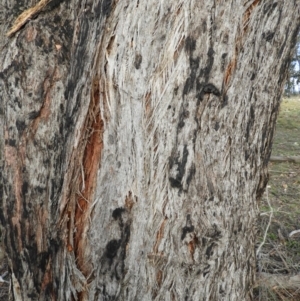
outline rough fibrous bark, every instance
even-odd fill
[[[257,204],[267,181],[267,168],[275,122],[287,69],[300,24],[300,2],[295,0],[210,1],[128,1],[95,0],[87,1],[48,1],[14,32],[9,30],[20,13],[32,6],[32,1],[11,1],[1,0],[1,26],[0,109],[1,117],[1,222],[5,229],[5,243],[10,265],[13,292],[15,300],[250,300],[255,276],[255,245]]]

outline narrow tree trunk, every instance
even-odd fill
[[[16,1],[1,0],[1,66],[0,70],[1,108],[1,154],[3,165],[1,187],[1,220],[5,230],[5,243],[11,270],[12,287],[15,300],[250,300],[255,276],[255,245],[257,202],[267,182],[267,164],[270,154],[272,137],[283,85],[300,24],[300,1],[180,1],[109,1],[46,1],[23,14],[10,32],[10,38],[4,36],[17,16],[32,5],[32,1],[24,1],[23,7]]]

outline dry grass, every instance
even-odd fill
[[[273,216],[266,237],[265,244],[261,250],[258,262],[258,267],[259,271],[269,273],[276,275],[294,275],[300,273],[300,233],[289,237],[291,232],[300,228],[300,164],[288,162],[281,163],[270,163],[269,168],[270,173],[269,190],[269,201],[273,210]],[[284,99],[281,105],[280,113],[278,118],[273,147],[272,154],[278,156],[299,156],[300,152],[300,97],[296,98]],[[300,301],[300,289],[288,290],[280,287],[268,288],[261,287],[256,290],[256,300],[265,301]],[[258,245],[262,240],[269,222],[270,212],[270,208],[266,195],[260,207],[261,215],[259,225],[261,235]]]

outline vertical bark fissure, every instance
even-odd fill
[[[79,290],[77,300],[83,300],[85,292],[93,269],[90,264],[86,249],[88,246],[87,235],[90,225],[90,218],[94,195],[98,169],[100,168],[101,153],[103,148],[103,136],[104,126],[100,112],[99,95],[99,80],[96,76],[92,81],[91,96],[88,109],[83,123],[79,137],[79,143],[72,153],[70,160],[72,163],[72,169],[68,169],[69,179],[69,184],[65,183],[65,187],[68,187],[68,194],[64,195],[67,201],[63,201],[66,205],[61,215],[61,222],[66,224],[67,232],[65,237],[67,250],[75,255],[76,268],[82,273],[85,278],[82,289]]]
[[[85,276],[87,277],[91,270],[86,270],[87,264],[84,254],[84,249],[86,245],[86,234],[89,222],[95,189],[97,174],[101,158],[101,152],[103,148],[103,122],[101,116],[99,104],[99,78],[94,78],[92,92],[90,107],[87,113],[87,119],[84,126],[85,137],[82,137],[82,141],[85,141],[83,156],[77,167],[79,170],[79,179],[76,194],[75,224],[74,233],[74,244],[75,250],[74,250],[78,266]]]

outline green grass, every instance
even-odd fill
[[[300,155],[300,97],[297,98],[285,99],[284,98],[281,104],[280,111],[277,122],[273,146],[273,155],[280,156],[295,156]]]
[[[263,255],[258,263],[262,271],[270,273],[300,273],[300,236],[289,238],[289,232],[300,229],[300,163],[295,163],[287,162],[277,163],[271,162],[269,166],[270,179],[268,184],[269,200],[273,209],[273,217],[267,235],[266,242],[261,252]],[[297,98],[283,99],[280,110],[276,126],[272,152],[272,156],[300,156],[300,96]],[[262,214],[260,220],[260,236],[257,241],[261,242],[266,228],[269,221],[269,215],[270,209],[265,195],[260,205],[260,210]],[[283,300],[282,295],[282,291],[259,288],[261,300]],[[285,296],[284,300],[289,301],[300,300],[299,292],[289,292]],[[279,229],[285,240],[280,239]]]

